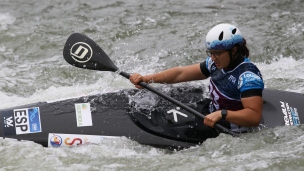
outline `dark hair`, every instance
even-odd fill
[[[236,45],[237,49],[236,55],[234,55],[238,57],[239,56],[247,57],[248,59],[249,55],[249,50],[246,45],[246,41],[247,40],[243,39],[244,41],[242,45]]]

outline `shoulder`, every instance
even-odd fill
[[[215,66],[213,66],[214,63],[211,59],[210,57],[206,57],[208,58],[203,62],[200,63],[200,67],[202,72],[205,76],[209,77],[211,72],[211,68]]]
[[[243,62],[240,64],[238,68],[240,69],[240,73],[242,73],[248,71],[258,74],[260,74],[260,71],[256,65],[251,62],[248,58],[245,58]]]
[[[245,61],[239,66],[240,68],[240,74],[238,78],[238,88],[242,91],[240,92],[250,89],[264,89],[264,84],[261,72],[260,71],[254,64],[249,61]]]
[[[208,57],[205,62],[206,62],[206,67],[209,71],[210,73],[211,71],[211,69],[214,63],[214,61],[210,59],[212,58]]]

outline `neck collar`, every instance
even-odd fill
[[[226,71],[233,70],[235,68],[244,61],[244,57],[243,57],[239,55],[234,59],[232,57],[231,51],[229,51],[230,58],[230,62],[227,68],[223,69]]]

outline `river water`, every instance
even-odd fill
[[[239,27],[247,41],[251,54],[250,59],[260,68],[267,88],[304,93],[304,59],[304,22],[304,0],[269,1],[261,0],[250,1],[236,0],[181,0],[177,1],[169,0],[164,1],[132,0],[120,1],[66,0],[39,1],[29,0],[0,0],[0,88],[1,108],[42,101],[51,101],[85,95],[110,92],[133,87],[128,80],[114,73],[84,70],[73,67],[66,63],[62,56],[63,47],[68,36],[75,32],[86,34],[101,46],[119,68],[130,73],[138,72],[144,74],[156,72],[170,67],[187,65],[202,61],[206,58],[204,40],[206,34],[212,26],[226,21]],[[270,129],[236,138],[224,134],[208,140],[200,146],[180,151],[169,151],[142,145],[123,137],[96,145],[88,145],[72,148],[45,148],[32,142],[20,142],[9,139],[0,139],[0,170],[159,170],[304,170],[304,126],[286,127]],[[206,86],[209,81],[198,81],[190,84]]]

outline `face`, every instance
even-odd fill
[[[229,52],[228,50],[207,50],[206,52],[208,56],[210,56],[213,61],[214,61],[217,68],[220,69],[226,68],[228,67],[230,63],[230,59]],[[235,47],[231,49],[231,54],[233,57],[236,52],[237,48]]]
[[[211,51],[207,51],[208,56],[210,56],[213,61],[214,61],[216,66],[218,69],[222,69],[228,67],[228,66],[230,62],[229,51],[223,50],[209,50]]]

